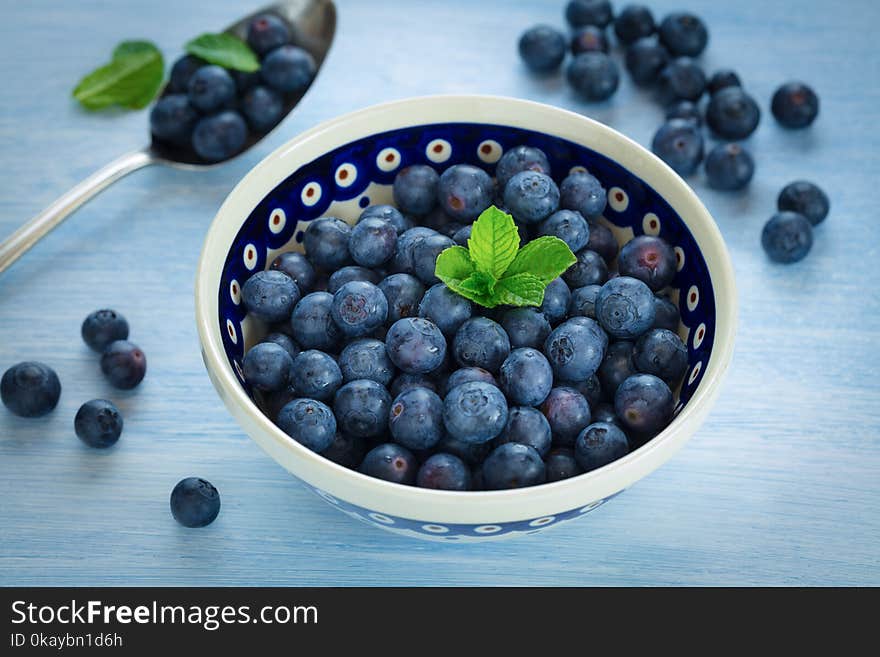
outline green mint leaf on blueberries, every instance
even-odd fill
[[[98,110],[114,105],[118,105],[132,109],[140,109],[147,106],[157,94],[161,85],[164,73],[164,65],[162,54],[154,44],[146,41],[127,41],[118,45],[114,51],[110,63],[100,67],[84,77],[73,90],[73,97],[89,110]]]
[[[246,42],[232,35],[224,33],[213,34],[207,33],[201,35],[190,41],[185,45],[186,52],[202,59],[212,64],[244,72],[255,72],[261,67],[256,55]]]
[[[456,246],[445,249],[437,258],[435,273],[452,291],[485,307],[491,308],[500,305],[523,306],[541,306],[546,286],[576,262],[576,258],[565,242],[555,237],[545,236],[532,241],[519,249],[519,234],[511,216],[492,206],[480,215],[473,225],[467,248]]]

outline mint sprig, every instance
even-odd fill
[[[256,55],[246,42],[232,35],[224,33],[205,33],[189,41],[185,46],[186,52],[200,58],[209,63],[244,72],[256,72],[260,67],[260,62]]]
[[[523,306],[541,306],[546,286],[576,262],[576,258],[566,243],[557,237],[545,236],[532,241],[521,248],[519,234],[512,217],[492,205],[480,215],[473,225],[467,248],[460,246],[449,247],[439,254],[435,268],[435,275],[456,293],[480,305],[490,308],[500,305]]]
[[[162,83],[164,68],[162,54],[155,45],[147,41],[126,41],[119,44],[114,51],[110,63],[98,68],[84,77],[73,90],[73,97],[89,110],[97,110],[116,105],[132,109],[140,109],[147,106],[156,95]]]

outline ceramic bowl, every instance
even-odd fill
[[[397,533],[449,541],[475,541],[532,532],[583,516],[660,466],[695,433],[714,402],[733,351],[737,299],[730,258],[716,224],[689,186],[657,157],[616,131],[583,116],[546,105],[510,98],[475,96],[442,96],[410,99],[369,108],[320,124],[279,148],[251,170],[227,197],[208,231],[200,261],[196,286],[197,320],[204,360],[213,385],[242,428],[272,457],[328,503],[354,518]],[[389,483],[337,465],[291,439],[260,411],[242,377],[241,361],[246,349],[260,339],[263,328],[248,318],[239,293],[250,274],[265,269],[278,253],[300,248],[304,230],[312,219],[331,214],[353,223],[365,206],[391,202],[391,185],[399,169],[412,164],[428,164],[441,169],[459,162],[483,167],[491,174],[503,151],[520,144],[536,145],[548,155],[555,178],[582,166],[600,179],[608,191],[608,204],[603,219],[622,243],[639,234],[659,235],[674,246],[678,269],[672,288],[683,320],[678,330],[688,349],[688,369],[676,396],[675,418],[661,434],[625,457],[595,471],[555,483],[514,490],[483,492],[437,491]]]

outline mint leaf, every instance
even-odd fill
[[[512,217],[494,206],[489,206],[474,223],[468,243],[469,253],[478,270],[499,280],[515,257],[520,243],[518,231]]]
[[[486,275],[476,272],[472,276],[462,280],[457,280],[446,283],[448,288],[456,293],[476,303],[485,307],[494,307],[497,303],[489,292],[485,281],[482,277]]]
[[[467,249],[461,246],[454,246],[446,249],[439,254],[436,260],[435,269],[435,275],[442,281],[450,287],[452,283],[461,281],[467,278],[473,274],[475,270],[475,266]]]
[[[516,306],[540,306],[543,300],[546,284],[538,277],[530,273],[519,273],[510,276],[506,276],[497,282],[494,296],[497,303]]]
[[[216,64],[225,68],[246,72],[254,72],[260,69],[260,64],[256,55],[244,41],[232,35],[224,33],[215,34],[207,33],[201,35],[190,41],[185,45],[186,52],[196,56],[212,64]]]
[[[506,272],[506,276],[511,276],[522,273],[531,273],[546,285],[566,271],[577,259],[568,246],[563,240],[553,236],[543,236],[528,243],[518,252]]]
[[[73,90],[73,97],[89,110],[98,110],[114,105],[137,109],[147,106],[155,96],[161,85],[164,72],[164,63],[161,53],[154,44],[146,41],[127,41],[118,45],[114,51],[111,62],[95,70],[83,78]]]

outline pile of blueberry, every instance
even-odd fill
[[[559,480],[601,467],[643,444],[665,427],[672,417],[673,393],[687,367],[687,351],[677,332],[680,320],[677,307],[665,294],[677,268],[673,249],[659,237],[638,236],[620,249],[610,229],[597,221],[606,206],[606,191],[597,179],[583,170],[554,181],[546,155],[536,147],[520,146],[506,151],[497,164],[495,181],[481,168],[459,163],[439,173],[428,165],[413,165],[400,171],[392,185],[395,204],[366,207],[354,227],[335,217],[312,220],[303,238],[305,253],[286,252],[244,283],[241,298],[250,315],[266,323],[267,336],[245,353],[242,370],[266,414],[289,436],[334,462],[392,482],[446,490],[487,490],[523,487]],[[541,307],[483,307],[452,291],[434,275],[437,255],[454,245],[468,246],[473,221],[493,203],[515,218],[522,244],[543,236],[557,236],[576,254],[576,262],[546,287]]]
[[[725,68],[708,77],[697,60],[708,44],[708,28],[700,18],[688,12],[672,12],[657,23],[649,7],[635,4],[627,5],[615,16],[610,0],[569,0],[564,14],[572,30],[571,38],[551,26],[539,25],[527,30],[519,40],[519,52],[527,67],[538,74],[558,71],[570,49],[573,56],[566,67],[566,78],[573,88],[589,101],[608,100],[619,87],[620,75],[617,62],[612,58],[606,29],[611,27],[623,52],[624,65],[635,85],[653,88],[665,112],[665,121],[653,136],[652,150],[682,177],[694,174],[702,162],[709,187],[730,191],[745,189],[754,175],[755,160],[742,141],[748,138],[759,125],[761,111],[756,99],[744,90],[738,74]],[[805,256],[813,241],[809,225],[819,222],[801,213],[801,218],[774,215],[763,230],[762,243],[770,258],[778,262],[795,262]],[[792,81],[779,86],[769,104],[773,115],[782,127],[796,129],[808,127],[819,114],[819,98],[805,82]],[[821,194],[827,215],[827,197],[812,183],[796,183],[782,192],[797,194],[797,204],[814,204]],[[720,141],[705,155],[703,124],[709,128],[710,134]],[[813,188],[808,193],[802,185]]]
[[[313,79],[316,69],[315,61],[306,50],[291,44],[291,33],[287,24],[276,15],[266,14],[257,17],[248,25],[247,44],[261,59],[261,68],[255,72],[243,72],[208,63],[192,55],[185,55],[173,65],[164,95],[153,107],[150,118],[151,131],[156,140],[171,147],[191,149],[204,161],[211,162],[226,160],[241,151],[247,141],[249,131],[259,136],[272,129],[285,115],[285,100],[303,91]]]

